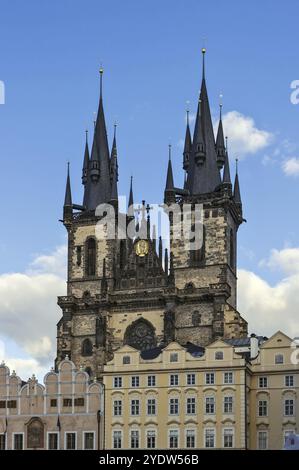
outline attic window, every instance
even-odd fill
[[[123,363],[124,365],[129,364],[130,364],[131,360],[130,362],[130,356],[124,356],[123,359]]]
[[[216,351],[215,354],[215,360],[223,360],[223,351]]]
[[[171,353],[170,356],[170,362],[178,362],[178,353]]]
[[[283,364],[284,362],[284,358],[282,354],[276,354],[275,357],[275,364]]]

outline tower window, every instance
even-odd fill
[[[234,257],[235,259],[234,252],[234,234],[232,228],[230,231],[230,243],[229,241],[230,249],[230,264],[231,268],[234,268],[235,262]]]
[[[81,246],[77,246],[76,252],[77,254],[77,266],[80,266],[81,265],[82,253],[82,248]]]
[[[196,249],[192,249],[190,253],[191,264],[193,265],[197,265],[203,262],[205,258],[205,248],[206,234],[206,230],[204,225],[202,225],[202,238],[200,248]],[[194,224],[192,229],[193,231],[194,229]],[[195,238],[194,236],[194,240],[195,242]]]
[[[201,322],[201,313],[200,315],[199,311],[195,310],[192,314],[192,325],[195,326],[199,326]]]
[[[91,356],[92,354],[92,344],[90,340],[90,339],[87,338],[83,340],[82,345],[82,356]]]
[[[95,276],[96,272],[96,242],[94,238],[89,238],[86,243],[86,275],[89,276]]]

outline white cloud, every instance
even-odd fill
[[[265,266],[273,270],[280,270],[288,275],[288,274],[292,274],[299,273],[299,248],[285,248],[281,250],[274,249],[272,250],[268,259],[265,259],[260,262],[260,266],[264,267]]]
[[[286,176],[298,176],[299,174],[299,158],[295,157],[289,157],[289,158],[285,160],[282,164],[282,168]]]
[[[249,154],[253,154],[266,148],[273,141],[273,134],[267,131],[263,130],[257,128],[254,120],[252,117],[246,116],[237,111],[230,111],[223,116],[223,126],[225,135],[228,136],[229,153],[231,157],[236,157],[241,158]],[[215,125],[216,131],[218,127],[218,121]]]

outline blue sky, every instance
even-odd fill
[[[269,269],[267,261],[272,249],[298,248],[299,220],[297,213],[299,190],[298,168],[299,148],[298,125],[299,107],[290,103],[290,82],[299,78],[298,41],[299,3],[291,0],[285,4],[271,1],[226,1],[113,1],[89,0],[13,1],[0,0],[0,79],[5,83],[6,101],[0,108],[0,196],[2,203],[2,226],[0,242],[1,273],[24,273],[37,255],[53,253],[56,247],[65,243],[65,230],[57,219],[61,218],[65,184],[66,162],[70,159],[73,197],[79,204],[82,198],[81,171],[86,127],[92,131],[93,114],[97,107],[99,88],[99,65],[104,64],[104,102],[107,126],[111,141],[114,119],[118,122],[118,143],[120,174],[119,189],[120,194],[128,193],[129,177],[133,172],[135,200],[145,199],[153,203],[162,201],[166,173],[168,142],[172,142],[176,186],[183,181],[181,140],[185,131],[185,103],[189,99],[191,112],[195,111],[201,77],[201,48],[205,37],[207,82],[212,114],[217,118],[219,92],[223,93],[224,113],[234,112],[254,121],[254,129],[267,134],[264,143],[254,151],[229,155],[233,159],[241,156],[239,170],[245,217],[248,222],[239,229],[239,267],[262,277],[270,286],[284,279],[283,268]],[[283,168],[290,159],[294,164],[288,172]]]

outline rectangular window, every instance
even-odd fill
[[[148,386],[151,387],[155,387],[156,385],[156,377],[157,376],[152,375],[148,376]]]
[[[178,448],[179,444],[179,434],[178,430],[170,430],[169,433],[169,448]]]
[[[82,397],[78,397],[80,398],[75,398],[74,403],[74,405],[79,407],[84,406],[84,398]]]
[[[65,442],[65,446],[66,450],[75,450],[76,448],[76,433],[72,432],[68,432],[66,433]]]
[[[179,399],[177,398],[171,398],[169,401],[169,414],[172,415],[178,415],[179,413]]]
[[[295,431],[293,430],[285,430],[284,433],[284,445],[286,442],[287,437],[293,434],[295,434]]]
[[[231,428],[225,428],[223,431],[223,447],[226,448],[233,448],[234,444],[233,442],[234,438],[234,430]]]
[[[156,448],[156,434],[154,430],[148,430],[146,435],[147,441],[147,448],[152,449]]]
[[[14,450],[23,450],[23,434],[14,434]]]
[[[138,449],[139,447],[139,430],[132,430],[131,433],[131,448],[134,449]]]
[[[118,430],[117,431],[113,431],[113,448],[116,449],[121,449],[122,447],[122,432]]]
[[[268,447],[268,435],[267,431],[258,431],[258,449],[263,450],[267,449]]]
[[[57,407],[57,399],[51,399],[50,402],[50,407]]]
[[[195,430],[191,429],[187,429],[186,434],[186,448],[195,448]]]
[[[94,450],[94,433],[92,432],[85,432],[84,435],[84,449],[87,450]]]
[[[0,450],[5,450],[6,448],[6,434],[0,434]]]
[[[1,409],[6,408],[6,401],[5,400],[1,400],[0,403],[0,408],[3,408]]]
[[[156,400],[154,399],[148,399],[147,402],[147,414],[150,415],[156,415]]]
[[[179,378],[177,374],[171,374],[170,377],[170,386],[178,386],[179,384]]]
[[[139,387],[139,376],[132,376],[131,381],[132,388],[133,387]]]
[[[265,400],[260,400],[258,403],[258,416],[262,417],[263,416],[267,416],[268,414],[268,402]]]
[[[131,400],[131,414],[132,416],[136,416],[140,414],[140,403],[138,399],[134,399],[136,400]]]
[[[121,416],[122,414],[122,400],[114,400],[113,405],[113,415],[116,416]]]
[[[294,376],[292,375],[286,375],[285,378],[285,386],[288,387],[294,387]]]
[[[187,398],[186,407],[186,412],[188,415],[192,415],[196,414],[196,401],[195,397],[189,397]]]
[[[206,428],[205,431],[205,447],[208,448],[214,448],[215,446],[215,429],[213,428]]]
[[[193,373],[189,373],[191,374],[187,374],[187,385],[195,385],[196,383],[195,374]]]
[[[223,407],[223,411],[224,413],[228,413],[232,414],[233,412],[233,397],[231,396],[225,396],[224,398]]]
[[[213,373],[206,373],[205,378],[205,382],[207,385],[211,385],[215,384],[215,374]]]
[[[17,401],[15,400],[11,400],[7,401],[7,408],[8,408],[12,409],[17,408]]]
[[[178,353],[171,353],[170,356],[170,362],[178,362]]]
[[[64,398],[63,401],[63,406],[66,407],[71,407],[72,405],[72,399],[70,398]]]
[[[224,375],[224,384],[233,384],[233,372],[225,372]]]
[[[292,399],[286,399],[284,402],[284,415],[287,416],[294,416],[294,400]]]
[[[259,388],[267,388],[268,386],[268,378],[264,376],[263,377],[259,377]]]
[[[58,433],[48,433],[48,449],[51,450],[58,450]]]
[[[213,397],[206,397],[205,402],[205,413],[208,414],[214,414],[215,412],[215,398]]]
[[[278,354],[276,355],[275,356],[275,364],[283,364],[284,362],[284,358],[282,354]]]
[[[114,388],[121,388],[122,386],[122,377],[121,377],[117,376],[119,377],[114,377],[113,384]]]

